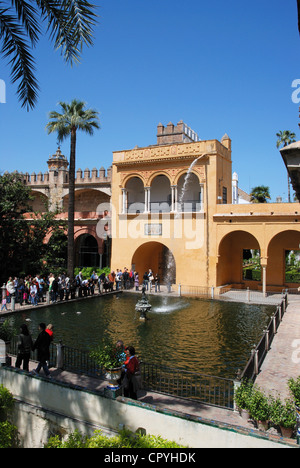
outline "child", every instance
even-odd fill
[[[1,311],[4,309],[7,311],[8,310],[6,305],[7,301],[6,298],[3,298],[2,300],[2,304]]]

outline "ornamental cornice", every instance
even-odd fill
[[[150,164],[154,162],[157,163],[164,163],[168,161],[173,161],[192,160],[206,153],[212,154],[219,154],[228,158],[229,154],[228,150],[216,140],[209,141],[205,141],[190,143],[179,144],[175,145],[157,146],[142,148],[136,148],[131,150],[116,152],[113,153],[113,165],[118,166],[141,164]]]
[[[153,158],[146,160],[147,159],[139,160],[129,160],[118,162],[113,161],[113,165],[117,167],[128,167],[146,165],[153,165],[153,163],[158,164],[165,164],[166,162],[170,162],[172,163],[182,161],[192,161],[202,154],[201,152],[199,155],[195,155],[181,156],[180,158],[176,158],[176,159],[171,157],[158,159],[157,158]],[[210,155],[212,154],[211,152]]]

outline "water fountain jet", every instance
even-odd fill
[[[172,253],[170,249],[169,249],[166,256],[166,265],[167,265],[165,277],[165,281],[167,285],[169,294],[171,291],[172,279],[174,276],[175,264],[175,260]],[[191,174],[194,167],[198,161],[210,153],[204,153],[193,160],[189,167],[185,177],[182,189],[178,201],[178,205],[182,207],[184,198],[188,185]],[[178,219],[181,215],[184,210],[180,210],[182,211],[176,213],[174,219]]]

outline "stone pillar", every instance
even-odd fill
[[[264,266],[266,265],[262,266],[262,286],[263,296],[266,297],[266,266]]]
[[[144,187],[145,193],[145,213],[149,213],[150,211],[150,206],[151,208],[150,202],[151,192],[151,188],[149,187]]]
[[[266,275],[267,267],[267,261],[265,257],[261,257],[261,261],[262,277],[262,288],[263,296],[266,297],[266,296],[267,290],[266,292],[267,286],[267,273]]]
[[[175,186],[171,186],[171,212],[174,212],[175,210]]]
[[[127,192],[126,188],[122,188],[122,214],[125,214],[127,210],[126,209],[127,193]]]

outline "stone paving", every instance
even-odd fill
[[[264,391],[273,395],[280,394],[283,399],[289,397],[289,391],[287,383],[290,378],[296,379],[300,374],[300,296],[288,296],[288,306],[285,314],[271,345],[271,348],[266,357],[262,365],[260,372],[256,378],[256,382]]]

